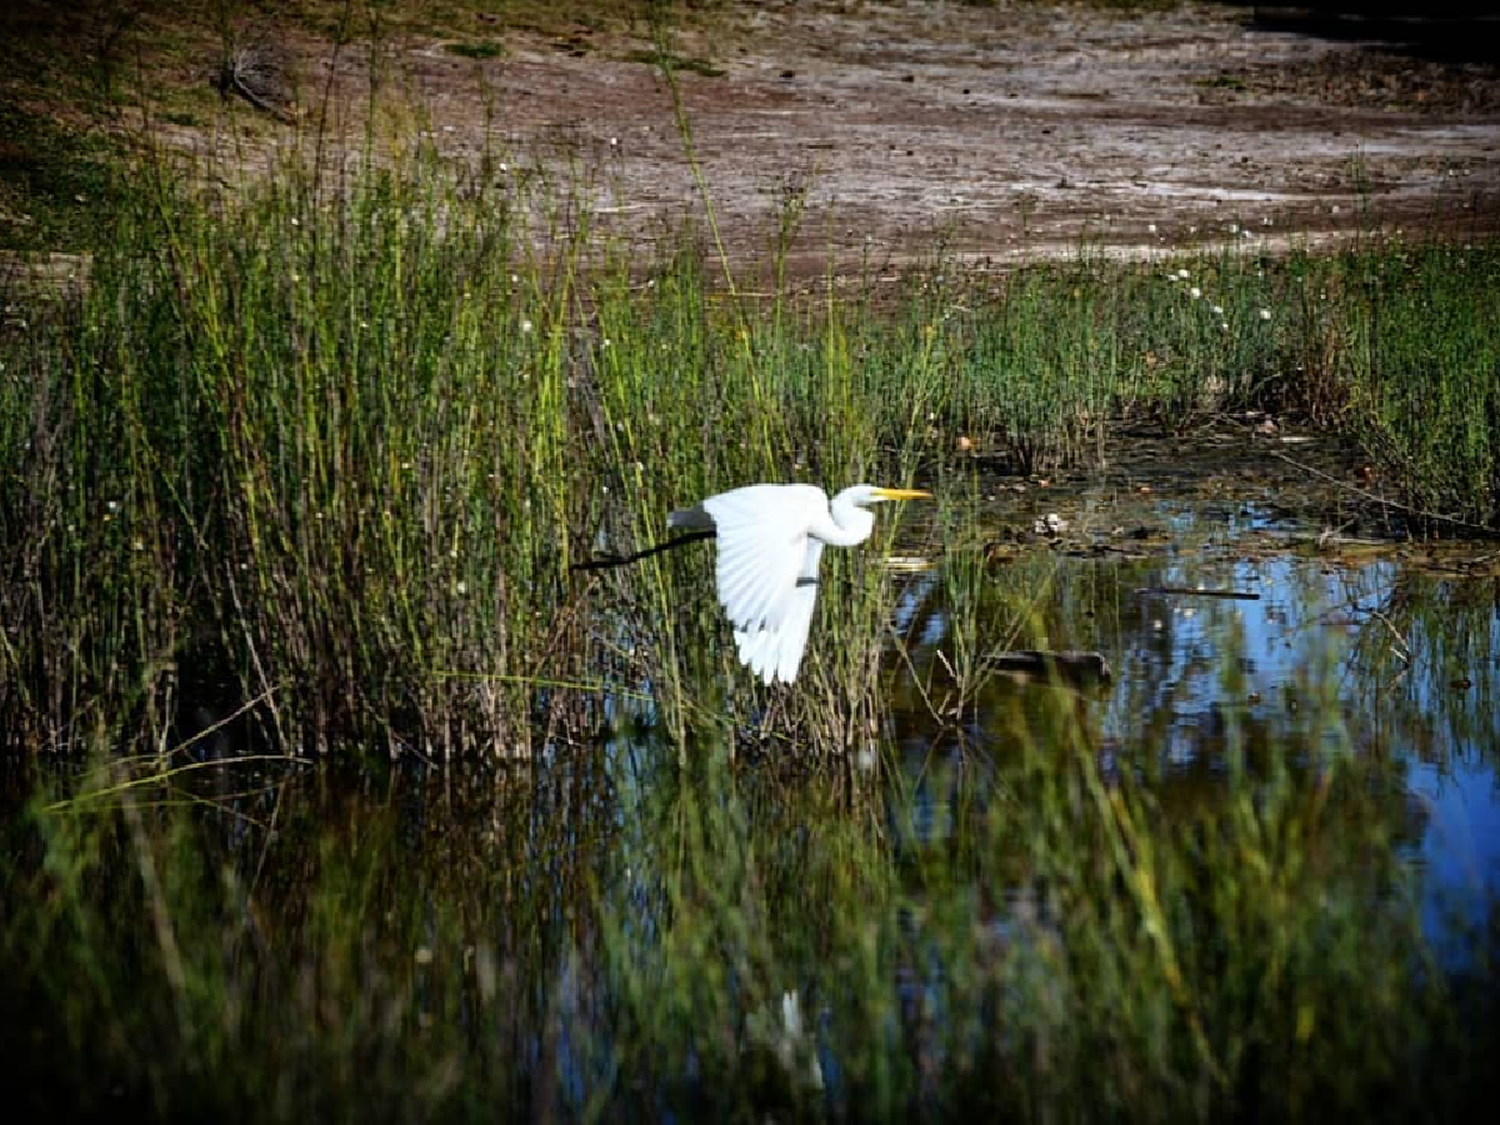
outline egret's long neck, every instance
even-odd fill
[[[863,542],[872,534],[874,526],[874,516],[872,512],[854,503],[847,493],[842,492],[833,498],[830,505],[830,519],[810,531],[814,536],[831,546],[850,547]]]

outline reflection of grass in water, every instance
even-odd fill
[[[260,1121],[318,1117],[492,1119],[496,1112],[595,1117],[830,1115],[885,1119],[1051,1109],[1128,1119],[1224,1116],[1253,1105],[1275,1120],[1341,1114],[1397,1119],[1464,1106],[1494,1049],[1492,1025],[1457,1024],[1449,988],[1429,974],[1395,852],[1402,826],[1399,778],[1383,759],[1345,754],[1317,737],[1252,762],[1230,748],[1218,801],[1163,818],[1156,784],[1127,767],[1142,747],[1116,747],[1113,768],[1063,695],[1049,720],[1017,734],[994,760],[932,761],[893,792],[888,811],[826,770],[804,778],[725,768],[724,756],[705,744],[682,770],[663,747],[638,746],[609,765],[595,752],[548,772],[471,776],[416,794],[412,777],[350,789],[335,777],[293,779],[284,791],[186,810],[166,805],[184,790],[147,785],[12,825],[0,869],[2,901],[28,905],[0,915],[0,1047],[30,1074],[28,1109],[134,1104],[166,1117],[254,1108]],[[937,823],[947,831],[926,839],[910,826]]]

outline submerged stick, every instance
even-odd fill
[[[599,555],[587,561],[573,564],[569,569],[573,571],[592,570],[622,566],[659,553],[694,542],[710,539],[716,537],[716,530],[711,528],[685,534],[628,555],[621,555],[616,553]]]
[[[1206,589],[1176,586],[1149,586],[1137,588],[1136,593],[1145,594],[1196,596],[1225,599],[1244,600],[1259,600],[1261,596],[1258,592],[1242,591],[1231,589]]]
[[[1109,684],[1113,679],[1112,671],[1104,654],[1091,651],[1057,651],[1022,650],[992,653],[984,657],[984,662],[999,671],[1021,679],[1038,680],[1053,678],[1064,684],[1076,687],[1088,687]]]

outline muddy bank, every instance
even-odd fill
[[[1253,9],[1199,4],[1123,17],[1084,6],[745,3],[674,36],[678,78],[695,148],[731,253],[763,255],[789,203],[806,205],[793,260],[806,271],[907,258],[939,246],[982,263],[1073,251],[1082,239],[1136,255],[1211,242],[1277,249],[1347,234],[1368,214],[1394,225],[1441,222],[1459,229],[1493,224],[1500,176],[1500,67],[1428,57],[1386,42],[1316,34],[1318,20],[1257,20]],[[667,90],[656,67],[625,58],[638,44],[582,27],[565,40],[513,36],[507,57],[480,62],[452,57],[436,42],[412,42],[404,54],[414,89],[431,105],[437,143],[456,155],[477,153],[487,142],[524,155],[603,161],[607,222],[647,242],[666,220],[702,213]],[[499,111],[488,122],[474,86],[478,70]]]

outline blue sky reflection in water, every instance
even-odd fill
[[[1327,753],[1377,754],[1397,764],[1403,778],[1411,842],[1401,852],[1422,876],[1423,927],[1447,964],[1457,968],[1474,948],[1463,932],[1482,923],[1500,896],[1500,707],[1500,602],[1495,578],[1435,576],[1388,554],[1357,560],[1236,552],[1232,542],[1200,555],[1124,562],[1061,558],[1047,564],[1047,594],[1029,610],[1039,619],[1030,632],[993,647],[1098,650],[1108,658],[1116,677],[1112,686],[1080,696],[1097,728],[1105,771],[1129,769],[1154,778],[1167,812],[1180,802],[1211,802],[1228,779],[1227,757],[1250,726],[1260,729],[1263,746],[1320,747]],[[933,577],[902,604],[902,620],[918,622],[916,666],[927,667],[947,641],[946,611],[924,612],[924,601],[940,596],[941,578]],[[919,796],[915,832],[942,834],[942,810]],[[969,733],[981,747],[994,741],[984,718],[985,694]],[[929,768],[922,753],[907,756],[913,772]],[[1205,591],[1252,593],[1255,599],[1216,597]],[[1016,689],[1021,696],[1053,690],[1032,685]],[[1238,531],[1264,530],[1259,521],[1248,520]]]

